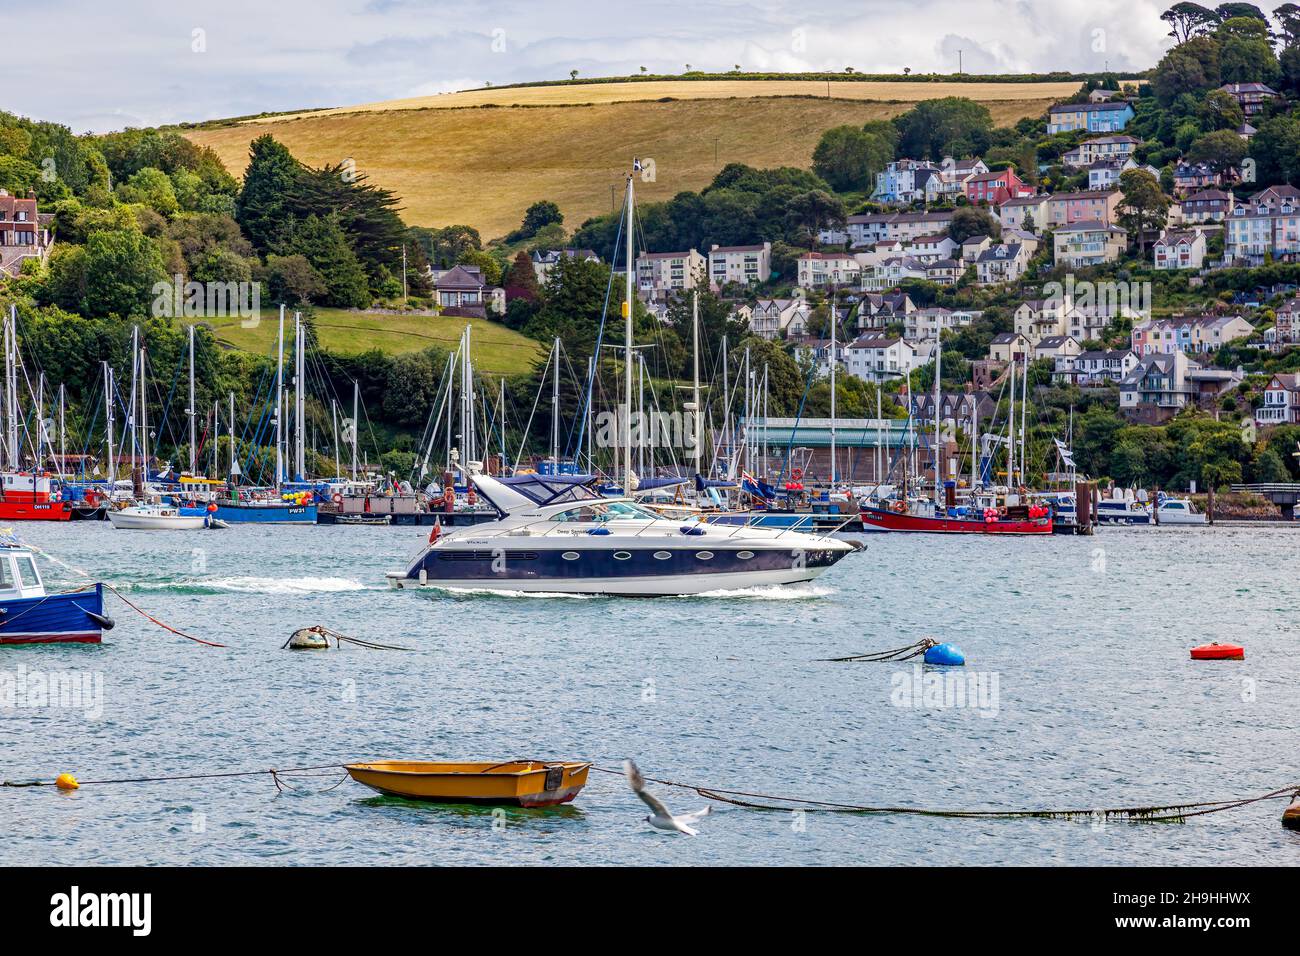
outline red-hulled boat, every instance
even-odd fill
[[[864,506],[861,510],[861,519],[865,528],[883,531],[923,533],[956,534],[1050,535],[1052,531],[1051,509],[1044,509],[1047,514],[1038,514],[1039,509],[1031,509],[1036,513],[1029,517],[1010,517],[1000,513],[978,517],[947,517],[918,515],[907,512]]]
[[[54,490],[50,476],[18,472],[0,472],[0,521],[40,520],[67,521],[72,517],[72,503],[60,500],[59,494]]]

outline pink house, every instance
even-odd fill
[[[993,206],[999,205],[1006,200],[1032,194],[1033,190],[1019,178],[1014,169],[1008,168],[1003,170],[993,171],[973,176],[966,181],[965,188],[968,200],[972,203],[985,202]]]
[[[1083,222],[1098,222],[1107,226],[1114,224],[1120,200],[1120,190],[1087,190],[1079,192],[1051,194],[1048,201],[1048,220],[1051,228]]]

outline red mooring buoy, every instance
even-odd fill
[[[1282,825],[1286,828],[1296,830],[1300,830],[1300,792],[1294,795],[1291,803],[1284,811],[1282,817]]]
[[[1191,649],[1190,653],[1192,660],[1244,660],[1244,647],[1236,644],[1213,642],[1212,643],[1198,646]]]

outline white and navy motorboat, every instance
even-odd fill
[[[1133,498],[1102,498],[1097,503],[1097,520],[1099,524],[1106,525],[1133,526],[1146,526],[1151,524],[1151,511],[1147,504]]]
[[[479,493],[500,515],[496,521],[444,530],[438,527],[406,570],[387,574],[391,586],[639,596],[666,596],[799,583],[812,580],[856,548],[842,540],[790,530],[668,519],[628,498],[603,498],[589,476],[537,475],[496,478],[479,475],[472,479]]]

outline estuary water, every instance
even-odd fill
[[[1024,540],[868,535],[867,545],[808,586],[673,599],[611,599],[388,590],[383,579],[424,542],[421,528],[248,526],[203,533],[121,531],[99,522],[21,526],[23,538],[121,591],[157,618],[228,648],[202,647],[155,627],[108,594],[108,611],[119,623],[101,646],[0,648],[0,672],[88,672],[103,681],[100,707],[0,706],[0,779],[50,779],[63,771],[91,780],[311,766],[381,758],[481,759],[576,758],[614,769],[632,755],[646,775],[710,786],[864,804],[956,808],[1098,808],[1202,801],[1254,795],[1300,781],[1300,607],[1295,555],[1300,533],[1287,528],[1103,529],[1095,537]],[[1289,864],[1300,860],[1300,836],[1279,827],[1283,802],[1269,801],[1179,825],[762,812],[717,805],[696,839],[664,835],[642,822],[647,811],[619,777],[595,773],[573,805],[534,811],[422,805],[380,796],[337,775],[306,778],[280,793],[269,776],[86,786],[77,792],[0,788],[0,864],[941,864],[1220,865]],[[929,635],[960,645],[969,661],[964,669],[915,668],[912,663],[826,663],[822,659],[904,646]],[[281,651],[292,630],[313,624],[412,650]],[[1245,644],[1245,662],[1190,662],[1188,648],[1217,638]],[[50,590],[84,583],[73,571],[41,561]],[[652,786],[672,809],[697,809],[699,795]],[[965,701],[934,687],[943,677],[964,681]]]

